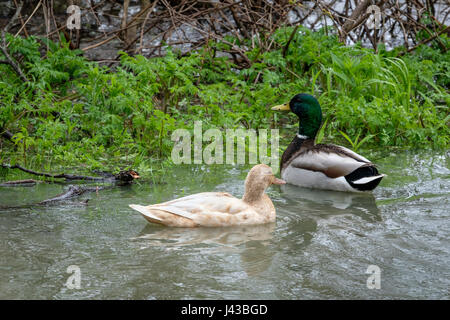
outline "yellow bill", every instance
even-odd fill
[[[272,110],[283,111],[290,111],[290,107],[288,103],[285,103],[287,104],[279,105],[275,106],[271,108]]]

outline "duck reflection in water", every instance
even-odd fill
[[[260,241],[272,239],[272,234],[275,229],[275,223],[268,223],[268,224],[244,226],[220,227],[207,228],[201,227],[188,229],[186,228],[170,228],[153,225],[146,225],[135,239],[149,240],[148,245],[163,246],[181,246],[194,245],[202,243],[224,246],[237,246],[253,240]]]
[[[142,249],[147,249],[153,247],[164,247],[168,249],[173,248],[188,246],[194,247],[199,245],[203,248],[205,247],[201,245],[216,246],[214,252],[221,251],[235,252],[239,254],[241,261],[243,270],[250,276],[257,275],[269,268],[272,262],[272,258],[275,253],[271,245],[271,241],[276,227],[276,223],[269,223],[259,225],[209,228],[170,228],[148,224],[142,229],[138,236],[131,239],[138,241]]]
[[[377,207],[375,198],[372,193],[350,193],[335,191],[322,190],[306,188],[286,184],[281,186],[282,196],[287,202],[283,207],[284,210],[290,210],[298,212],[316,212],[318,217],[325,218],[331,216],[345,214],[353,214],[359,216],[369,222],[382,221],[379,208]]]
[[[295,243],[295,249],[297,253],[310,244],[317,229],[318,220],[345,214],[354,214],[369,222],[381,221],[380,211],[377,206],[373,195],[369,193],[348,193],[305,188],[284,184],[281,188],[281,200],[276,200],[275,205],[280,214],[276,222],[261,225],[207,228],[169,228],[150,224],[146,224],[139,234],[131,240],[139,241],[140,249],[147,249],[153,247],[176,248],[188,246],[195,248],[205,248],[204,245],[216,247],[214,252],[221,251],[235,252],[239,254],[242,268],[250,276],[257,276],[269,268],[281,242],[284,244]],[[282,250],[293,250],[288,246]]]

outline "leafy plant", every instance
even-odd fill
[[[360,130],[355,138],[352,140],[348,135],[341,131],[339,131],[342,136],[351,144],[353,150],[356,152],[361,146],[363,144],[367,141],[371,139],[375,135],[369,135],[365,137],[360,140],[359,139],[360,133],[361,135],[361,130]]]
[[[121,52],[120,64],[113,69],[101,66],[84,58],[81,51],[72,51],[62,37],[61,44],[45,39],[14,37],[8,34],[9,50],[30,81],[24,84],[9,65],[0,63],[0,127],[15,133],[14,142],[2,142],[0,158],[5,162],[25,162],[34,166],[77,166],[82,169],[130,167],[138,168],[144,174],[154,177],[171,163],[169,159],[173,143],[170,138],[173,131],[179,128],[193,130],[195,121],[202,120],[203,130],[218,128],[222,130],[241,128],[255,129],[280,128],[283,139],[280,144],[287,145],[297,128],[296,118],[289,114],[274,115],[268,107],[289,101],[295,93],[308,92],[319,98],[324,114],[325,121],[316,138],[319,143],[323,141],[338,143],[347,141],[355,151],[366,145],[375,148],[390,146],[403,146],[447,148],[450,140],[449,117],[450,54],[433,45],[421,45],[413,52],[398,56],[401,48],[387,52],[382,46],[377,53],[358,45],[345,46],[338,41],[336,35],[328,35],[322,30],[316,32],[300,27],[290,40],[293,27],[285,27],[275,31],[268,40],[274,44],[268,52],[259,47],[252,47],[252,39],[225,38],[227,42],[211,41],[193,53],[182,55],[166,47],[167,54],[162,57],[148,59],[142,56],[131,56]],[[229,43],[239,44],[241,48],[251,48],[245,54],[249,61],[246,67],[236,65],[234,60],[217,52],[230,49]],[[444,44],[449,42],[444,33],[440,39]],[[50,49],[43,56],[42,43]]]

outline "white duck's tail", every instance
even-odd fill
[[[163,220],[162,220],[150,212],[146,206],[132,204],[128,205],[133,209],[139,212],[150,222],[161,224],[164,224]]]

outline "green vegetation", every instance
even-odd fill
[[[274,34],[272,50],[266,51],[257,46],[245,53],[252,65],[244,67],[235,64],[229,57],[216,55],[217,51],[230,49],[229,44],[213,42],[193,53],[183,56],[169,49],[165,57],[148,59],[141,56],[131,57],[123,52],[120,66],[112,70],[88,61],[77,51],[70,50],[67,43],[56,44],[48,41],[49,51],[40,54],[41,40],[31,37],[27,39],[8,35],[9,49],[17,58],[29,82],[23,82],[8,64],[0,64],[0,127],[15,134],[14,143],[4,140],[0,144],[0,162],[15,163],[51,170],[52,166],[77,167],[81,169],[132,167],[144,175],[168,164],[173,143],[170,138],[173,130],[179,128],[193,129],[195,120],[203,120],[203,131],[212,128],[281,128],[283,139],[281,148],[285,147],[297,129],[297,118],[292,115],[279,115],[270,110],[271,106],[289,101],[295,93],[306,92],[315,95],[321,104],[326,124],[319,133],[319,139],[358,148],[362,145],[373,148],[392,146],[428,148],[448,148],[450,140],[449,111],[450,52],[444,52],[438,47],[422,45],[412,53],[401,55],[402,47],[388,52],[382,46],[377,54],[358,45],[344,46],[334,37],[300,28],[293,37],[283,58],[283,51],[292,33],[293,28],[281,28]],[[242,43],[233,38],[226,38],[227,43],[234,43],[240,47],[252,47],[250,39]],[[439,40],[449,46],[449,39],[443,34]]]

